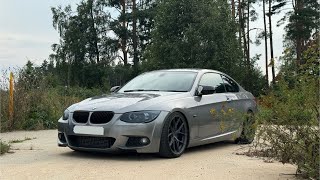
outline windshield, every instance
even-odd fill
[[[129,82],[117,92],[121,93],[125,92],[146,91],[157,91],[180,92],[187,92],[191,90],[194,80],[197,74],[196,72],[192,72],[170,71],[158,71],[154,72],[151,72],[140,75],[135,78]]]

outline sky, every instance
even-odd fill
[[[52,20],[51,7],[55,7],[59,5],[75,4],[80,0],[26,0],[0,0],[0,67],[5,68],[16,66],[21,67],[29,60],[37,64],[39,64],[51,54],[51,44],[59,42],[59,36],[52,25]]]
[[[60,5],[64,6],[70,4],[74,6],[81,0],[0,0],[0,69],[7,69],[11,67],[22,67],[29,60],[36,64],[40,65],[52,52],[51,45],[59,42],[59,35],[52,25],[52,17],[51,8]],[[276,27],[276,21],[280,19],[282,15],[281,14],[273,17],[274,43],[274,53],[276,57],[280,57],[283,50],[282,45],[284,30],[284,26]],[[263,73],[265,72],[264,57],[264,40],[260,46],[256,46],[252,44],[251,55],[263,54],[257,64],[261,69]],[[259,20],[250,23],[252,28],[263,28],[262,10],[262,6],[254,5],[259,15]],[[259,32],[259,30],[251,31],[251,38],[254,38]]]

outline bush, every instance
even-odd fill
[[[10,149],[10,145],[4,142],[0,141],[0,155],[1,155],[8,152]]]
[[[8,91],[7,84],[4,82],[1,83],[0,92],[1,97],[0,102],[1,110],[1,124],[0,122],[1,131],[16,130],[22,130],[20,129],[29,130],[52,129],[57,127],[57,120],[61,117],[64,110],[69,106],[86,98],[102,94],[102,90],[77,87],[68,87],[53,85],[47,81],[47,77],[40,74],[32,68],[26,68],[15,71],[14,104],[14,112],[13,123],[9,122],[8,115],[9,92]],[[8,73],[4,76],[8,78]],[[6,79],[7,83],[8,79]]]
[[[22,129],[29,130],[52,129],[57,127],[57,120],[61,117],[64,110],[69,106],[80,101],[89,97],[98,95],[102,93],[100,90],[94,89],[86,89],[77,87],[71,88],[58,87],[54,88],[41,88],[33,89],[29,91],[22,89],[16,88],[14,94],[14,119],[13,125],[10,127],[8,116],[8,108],[7,104],[8,100],[8,93],[4,91],[1,93],[3,98],[1,99],[2,103],[1,114],[2,114],[1,131],[14,130],[18,130]]]
[[[268,95],[261,98],[260,114],[256,117],[261,126],[257,136],[257,141],[253,150],[257,152],[261,155],[279,160],[283,163],[289,163],[296,164],[298,168],[297,171],[299,173],[304,177],[319,179],[319,155],[320,137],[319,130],[319,112],[320,108],[319,103],[319,77],[314,75],[307,69],[302,69],[299,75],[291,76],[289,82],[288,79],[281,78],[273,88],[273,89]]]

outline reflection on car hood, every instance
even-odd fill
[[[79,103],[75,104],[68,109],[71,111],[75,111],[79,110],[88,111],[113,111],[116,113],[122,110],[126,111],[125,108],[129,111],[135,107],[140,106],[136,109],[141,109],[142,107],[146,107],[159,102],[167,99],[167,98],[171,99],[175,99],[175,96],[179,97],[186,93],[168,92],[155,92],[150,93],[146,92],[144,93],[138,92],[140,93],[113,93],[115,94],[97,96],[92,98],[89,98]]]

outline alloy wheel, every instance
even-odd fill
[[[168,140],[169,146],[172,152],[176,154],[180,154],[185,148],[187,143],[187,127],[184,120],[180,117],[179,116],[175,116],[171,118],[169,127],[168,136]]]

